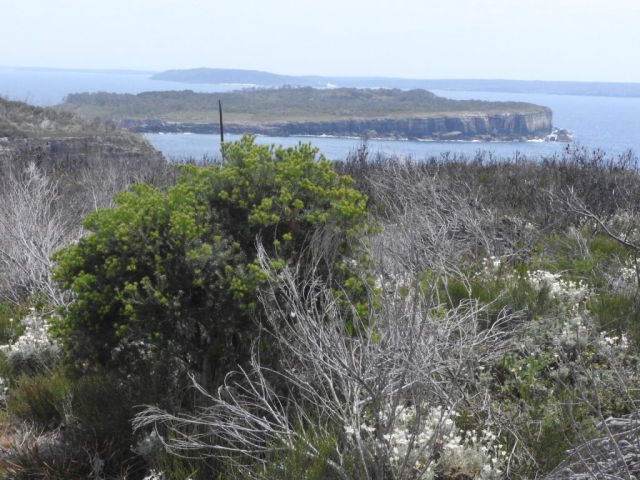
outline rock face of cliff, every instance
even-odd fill
[[[498,139],[529,137],[536,137],[551,134],[552,118],[551,111],[533,114],[501,114],[450,116],[423,118],[346,120],[334,122],[305,122],[270,124],[259,126],[251,126],[252,133],[276,135],[317,135],[360,136],[365,134],[387,138],[404,138],[427,139],[441,138],[472,139],[486,137]]]
[[[542,138],[550,134],[552,130],[552,113],[550,109],[542,108],[539,112],[531,113],[487,114],[472,114],[415,118],[386,118],[311,122],[293,122],[250,124],[225,123],[225,133],[248,133],[275,136],[294,136],[298,135],[327,136],[353,136],[358,137],[366,135],[370,137],[446,140],[510,140]],[[122,125],[133,131],[149,133],[155,132],[172,133],[219,133],[218,123],[173,123],[154,120],[139,121],[133,120],[124,120]]]
[[[91,158],[99,158],[116,157],[126,159],[147,159],[157,161],[163,157],[146,139],[116,127],[115,123],[95,118],[91,119],[83,118],[68,112],[61,112],[48,108],[32,106],[22,102],[12,101],[0,98],[0,161],[23,156],[60,162],[72,163]]]
[[[138,162],[155,164],[156,163],[165,163],[162,153],[158,151],[146,140],[126,131],[129,135],[98,136],[86,137],[16,138],[12,139],[0,137],[0,166],[7,162],[13,163],[21,158],[37,161],[37,165],[48,166],[68,167],[74,165],[78,166],[102,161],[107,162],[117,159],[118,161],[129,162],[133,165]]]
[[[134,160],[163,161],[162,154],[150,145],[148,141],[133,134],[126,136],[122,135],[116,136],[93,136],[89,137],[13,138],[0,137],[0,161],[11,156],[19,156],[30,155],[34,158],[48,159],[47,161],[65,162],[67,164],[81,164],[89,159],[99,159],[116,158]]]

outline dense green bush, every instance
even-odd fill
[[[166,190],[140,184],[116,197],[116,207],[93,212],[83,224],[91,234],[57,254],[56,277],[65,289],[72,289],[77,299],[54,328],[75,359],[110,368],[131,370],[140,369],[162,349],[164,354],[181,358],[194,371],[202,372],[201,381],[219,377],[232,365],[239,361],[253,334],[257,295],[256,289],[263,275],[255,264],[256,242],[260,241],[274,261],[304,262],[311,249],[324,251],[324,263],[318,267],[327,275],[331,275],[339,258],[350,250],[348,239],[364,228],[366,199],[351,187],[351,180],[334,172],[325,157],[316,158],[317,150],[304,144],[288,149],[254,145],[253,139],[248,136],[236,143],[223,145],[223,163],[206,167],[184,166],[177,186]]]

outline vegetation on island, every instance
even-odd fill
[[[528,113],[548,113],[548,108],[522,102],[492,102],[473,100],[452,100],[437,96],[425,90],[371,89],[342,88],[330,89],[300,88],[287,87],[271,89],[249,89],[220,93],[197,93],[192,91],[146,92],[135,95],[108,93],[103,92],[70,94],[59,108],[78,113],[117,120],[128,119],[156,119],[171,122],[211,122],[218,118],[214,115],[218,110],[218,99],[222,102],[226,123],[253,124],[273,122],[334,121],[344,119],[436,117],[447,115]]]
[[[308,143],[291,148],[257,146],[247,135],[236,143],[224,143],[219,160],[172,165],[147,158],[124,170],[116,161],[70,165],[51,152],[25,150],[5,156],[0,183],[0,379],[3,384],[0,449],[0,478],[15,479],[350,479],[403,480],[636,478],[640,473],[640,448],[638,444],[640,236],[640,172],[632,152],[616,157],[576,148],[556,157],[499,159],[482,152],[471,158],[448,155],[423,159],[394,159],[368,153],[366,143],[342,162],[328,162]]]

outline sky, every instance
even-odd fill
[[[100,69],[164,70],[206,67],[249,69],[290,75],[375,76],[429,79],[452,78],[583,81],[640,82],[640,0],[325,0],[312,2],[301,0],[0,0],[0,66]]]

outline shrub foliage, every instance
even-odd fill
[[[56,277],[64,288],[72,290],[77,298],[66,314],[55,326],[55,331],[79,359],[110,368],[137,368],[161,350],[182,359],[203,375],[203,381],[220,375],[240,358],[254,330],[253,315],[256,311],[256,289],[264,275],[256,265],[256,241],[259,237],[273,257],[297,262],[304,261],[313,245],[330,245],[325,256],[325,272],[330,275],[335,258],[349,250],[348,239],[364,227],[366,199],[351,187],[352,179],[336,174],[323,156],[316,159],[317,150],[306,144],[287,149],[255,145],[251,137],[246,136],[241,141],[223,146],[223,162],[205,167],[184,165],[178,185],[167,190],[141,184],[115,198],[116,207],[95,211],[83,222],[90,234],[57,254]]]

